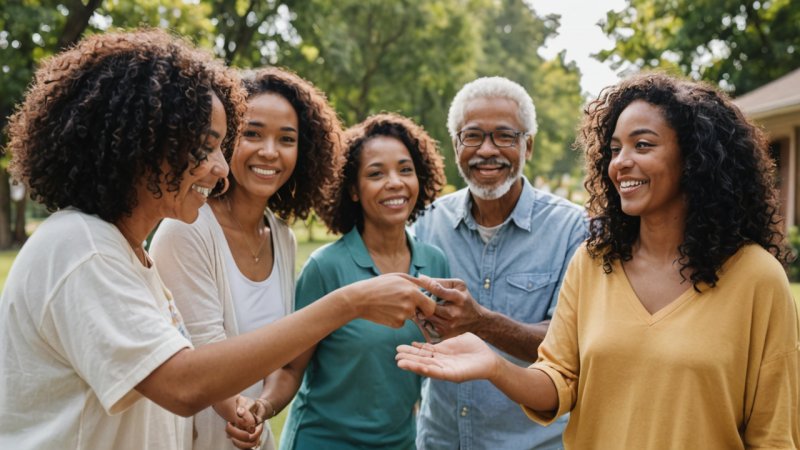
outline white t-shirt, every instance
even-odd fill
[[[285,303],[282,299],[282,289],[280,277],[277,268],[279,267],[278,254],[274,253],[273,267],[270,274],[264,281],[254,281],[246,277],[238,268],[229,247],[225,241],[225,257],[231,293],[235,306],[235,313],[240,333],[246,333],[278,320],[290,312],[285,310]]]
[[[134,388],[155,369],[180,350],[192,346],[185,335],[182,320],[155,269],[143,267],[115,225],[75,210],[64,210],[45,220],[19,253],[10,271],[0,305],[0,449],[176,449],[191,448],[191,430],[186,420],[169,412],[143,397]]]

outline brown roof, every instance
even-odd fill
[[[761,118],[777,114],[798,110],[800,110],[800,67],[778,79],[773,81],[735,99],[734,101],[741,109],[744,113],[753,118]]]

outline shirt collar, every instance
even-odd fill
[[[522,191],[516,205],[512,211],[510,217],[504,222],[513,221],[520,228],[530,232],[533,212],[535,205],[536,193],[529,181],[525,177],[521,177],[523,181]],[[468,188],[464,188],[460,192],[463,196],[459,203],[459,206],[455,214],[456,220],[452,227],[456,228],[462,222],[469,228],[474,230],[477,229],[477,223],[471,213],[472,197]]]
[[[356,264],[365,269],[371,269],[375,275],[381,274],[371,257],[357,228],[353,227],[350,231],[343,236],[343,240],[351,256]],[[426,266],[424,259],[418,250],[419,244],[415,237],[411,236],[407,229],[405,232],[407,242],[410,248],[411,254],[411,265],[416,273],[412,273],[415,277],[418,272]]]

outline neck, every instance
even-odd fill
[[[633,248],[634,255],[645,256],[652,259],[668,262],[673,261],[679,256],[678,247],[684,242],[685,220],[685,214],[673,214],[659,217],[642,217],[640,222],[639,237]]]
[[[148,219],[142,216],[141,209],[137,209],[132,212],[131,217],[124,217],[117,221],[115,225],[124,237],[141,263],[146,267],[150,266],[143,244],[147,237],[152,231],[158,223],[158,219]]]
[[[497,199],[489,200],[480,198],[470,192],[472,202],[471,213],[478,224],[482,226],[489,227],[500,225],[510,216],[520,197],[522,192],[522,180],[514,183],[507,193]]]
[[[245,190],[232,188],[231,192],[221,199],[216,199],[212,200],[214,206],[222,208],[226,214],[231,214],[242,226],[246,232],[251,232],[259,227],[263,224],[264,213],[269,199],[257,199],[250,195]]]
[[[361,235],[363,241],[369,252],[373,254],[388,255],[406,254],[408,251],[408,245],[406,241],[405,226],[394,227],[388,229],[379,227],[369,223],[365,223]]]

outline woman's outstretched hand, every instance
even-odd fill
[[[398,346],[396,358],[398,367],[425,376],[455,382],[460,382],[478,379],[492,379],[498,369],[499,358],[491,348],[478,337],[471,333],[466,333],[437,344],[419,343]]]

